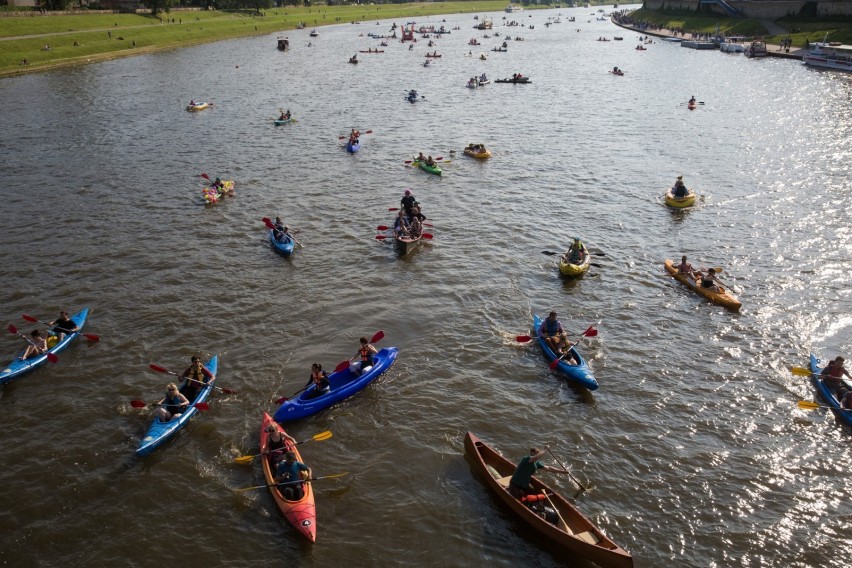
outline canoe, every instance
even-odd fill
[[[218,356],[213,356],[205,365],[206,369],[214,375],[214,379],[201,389],[195,400],[190,400],[190,407],[178,418],[165,423],[157,417],[152,422],[136,451],[136,456],[144,456],[149,454],[174,436],[177,432],[183,428],[199,410],[192,405],[206,401],[216,380],[216,376],[218,364]]]
[[[737,311],[741,308],[741,302],[729,292],[719,285],[721,292],[717,292],[703,287],[695,283],[693,279],[679,273],[672,260],[666,258],[665,263],[665,269],[674,278],[709,300],[730,310]]]
[[[209,103],[205,102],[204,103],[200,103],[193,105],[187,105],[186,110],[190,112],[195,112],[203,110],[209,107],[210,105]]]
[[[429,166],[426,162],[414,160],[412,165],[415,165],[425,172],[436,175],[441,176],[442,174],[442,169],[436,164],[433,166]]]
[[[333,372],[328,377],[331,389],[329,393],[310,399],[315,389],[315,385],[311,385],[298,397],[285,401],[274,414],[275,421],[280,423],[300,419],[317,413],[355,394],[367,386],[391,367],[398,355],[398,349],[394,347],[380,349],[374,356],[374,365],[361,375],[356,377],[349,367],[339,372]]]
[[[408,254],[416,248],[422,240],[422,236],[414,237],[398,236],[394,235],[395,246],[398,253],[403,256]]]
[[[578,264],[572,263],[565,261],[561,256],[559,262],[559,270],[562,275],[570,277],[577,277],[581,276],[587,272],[590,266],[591,260],[591,255],[587,253],[582,263]]]
[[[624,72],[615,72],[611,70],[610,69],[609,73],[618,76],[623,76],[624,74]]]
[[[314,496],[311,483],[303,485],[304,493],[302,499],[295,501],[287,500],[281,492],[278,486],[269,486],[270,492],[276,504],[287,520],[304,536],[313,543],[316,539],[316,512]],[[268,413],[264,412],[261,428],[260,439],[260,447],[262,453],[267,451],[268,434],[266,430],[268,425],[273,424],[281,431],[285,431],[272,418]],[[262,466],[267,485],[274,485],[274,474],[273,455],[267,454],[262,457]],[[297,446],[288,444],[287,449],[295,453],[297,461],[304,463],[299,453]]]
[[[596,390],[599,385],[586,361],[580,354],[576,347],[571,347],[572,356],[580,363],[577,365],[571,365],[563,360],[558,363],[557,369],[563,373],[569,381],[579,386],[592,390]],[[533,314],[533,329],[531,335],[537,338],[543,353],[548,363],[552,363],[557,357],[553,350],[548,346],[543,337],[538,336],[538,331],[541,325],[542,320],[537,314]],[[569,336],[569,340],[573,339]]]
[[[687,108],[690,110],[695,110],[696,106],[697,106],[696,103],[688,103]]]
[[[294,241],[292,239],[288,239],[284,242],[280,242],[275,239],[273,235],[274,231],[271,229],[267,232],[271,243],[275,250],[283,255],[283,256],[288,257],[292,255],[294,251],[295,245]]]
[[[345,148],[347,152],[351,153],[355,153],[359,150],[361,146],[360,142],[355,142],[354,144],[349,142],[347,142]]]
[[[531,83],[531,79],[528,77],[522,77],[518,78],[513,78],[497,79],[493,82],[498,83],[507,83],[522,84]]]
[[[671,188],[666,193],[664,197],[665,204],[670,207],[677,208],[685,208],[693,206],[696,200],[696,193],[692,190],[687,190],[688,192],[686,196],[682,197],[675,197]]]
[[[491,152],[486,149],[482,151],[476,151],[465,148],[464,150],[464,154],[471,157],[478,159],[486,159],[491,157]]]
[[[811,353],[809,366],[811,373],[811,380],[820,396],[832,409],[837,418],[852,428],[852,410],[841,409],[839,400],[836,397],[823,383],[822,379],[819,378],[819,374],[823,369],[820,365],[820,361]],[[852,390],[852,384],[845,380],[841,380],[848,389]]]
[[[288,123],[290,123],[292,119],[292,116],[291,118],[283,119],[275,119],[274,121],[275,125],[280,125]]]
[[[487,445],[471,432],[467,432],[464,440],[465,452],[472,469],[512,512],[529,527],[569,553],[603,567],[622,568],[632,568],[633,562],[631,554],[613,542],[590,520],[586,517],[566,499],[534,476],[530,484],[536,493],[546,492],[549,501],[538,502],[547,505],[547,509],[556,510],[561,518],[557,517],[555,523],[549,522],[528,506],[511,495],[507,489],[510,479],[517,465]]]
[[[46,362],[48,358],[48,353],[55,354],[65,349],[79,335],[79,331],[66,335],[63,340],[50,347],[47,353],[38,356],[34,356],[24,360],[20,359],[26,349],[22,350],[0,373],[0,384],[6,383],[40,366]],[[69,318],[82,330],[85,324],[89,310],[89,307],[82,310]]]

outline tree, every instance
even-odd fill
[[[152,15],[155,15],[162,11],[168,13],[175,2],[175,0],[145,0],[145,2],[150,9],[151,9]]]

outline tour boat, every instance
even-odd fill
[[[844,45],[837,42],[828,43],[824,41],[820,42],[811,43],[808,53],[803,56],[804,64],[816,67],[852,72],[852,45]]]

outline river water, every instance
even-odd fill
[[[294,48],[281,54],[275,35],[228,41],[0,81],[3,321],[30,331],[21,313],[52,320],[60,309],[92,308],[87,331],[101,336],[100,344],[75,343],[53,364],[1,388],[0,562],[9,566],[160,565],[437,566],[580,565],[543,547],[510,517],[469,470],[461,440],[468,429],[516,460],[533,444],[548,444],[579,478],[594,486],[576,505],[643,566],[845,566],[852,529],[850,433],[821,411],[805,413],[795,403],[815,397],[808,380],[788,372],[813,352],[824,358],[849,352],[852,336],[847,274],[850,267],[850,77],[784,60],[759,60],[656,43],[636,52],[637,36],[579,8],[508,15],[536,29],[503,27],[503,14],[491,13],[500,36],[471,49],[473,15],[453,15],[417,23],[462,27],[429,49],[421,38],[412,52],[397,42],[348,66],[355,50],[379,46],[361,33],[387,33],[390,21],[287,32]],[[236,465],[234,456],[256,453],[261,414],[303,385],[314,360],[331,367],[355,353],[358,337],[379,331],[401,352],[392,370],[355,398],[286,428],[299,440],[330,429],[334,438],[300,446],[315,475],[349,472],[341,479],[317,482],[318,541],[309,545],[284,521],[267,492],[237,493],[233,489],[264,482],[259,465]],[[220,354],[219,384],[239,393],[217,394],[179,437],[144,460],[133,455],[149,416],[128,401],[158,399],[169,377],[148,370],[150,362],[181,371],[192,354]],[[536,314],[553,309],[573,335],[595,323],[600,335],[581,344],[601,387],[593,393],[574,390],[552,373],[535,346],[515,343]],[[719,266],[744,305],[737,315],[707,302],[664,275],[662,261],[683,254],[696,264]],[[374,235],[410,187],[430,217],[432,241],[404,259]],[[564,282],[545,250],[562,250],[575,234],[601,255],[584,279]],[[282,215],[304,245],[290,261],[271,252],[261,218]],[[662,206],[661,195],[679,173],[702,196],[696,209],[675,214]],[[236,180],[237,197],[217,206],[199,206],[201,172]],[[440,179],[403,164],[420,150],[449,160]],[[485,72],[492,79],[522,72],[534,82],[465,89],[467,78]],[[460,151],[469,142],[484,142],[495,154],[487,163],[470,160]],[[343,151],[339,138],[352,127],[367,131],[355,156]],[[576,491],[569,478],[544,473],[545,479],[568,495]],[[214,101],[214,108],[196,114],[183,110],[189,99]],[[273,127],[279,106],[291,109],[298,123]],[[507,33],[525,38],[502,53],[490,52]],[[426,49],[444,54],[429,68],[421,67]],[[0,347],[9,356],[20,346],[9,333]],[[683,104],[692,94],[705,103],[692,113]],[[412,87],[423,97],[416,105],[403,99]],[[543,25],[561,12],[561,24]],[[626,76],[607,74],[617,64]]]

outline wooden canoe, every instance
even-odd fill
[[[304,536],[313,543],[316,539],[316,511],[313,491],[311,483],[305,483],[304,488],[304,494],[301,500],[295,501],[290,501],[285,498],[277,486],[269,486],[270,491],[278,507],[290,523]],[[268,413],[264,413],[261,427],[260,440],[261,453],[266,452],[268,448],[268,434],[265,430],[269,424],[274,424],[283,433],[283,428],[275,422]],[[267,454],[262,457],[262,467],[267,484],[274,484],[273,465],[274,456],[271,454]],[[291,445],[287,448],[295,453],[297,461],[303,461],[296,446]]]
[[[694,279],[679,273],[672,260],[666,258],[665,263],[665,269],[671,276],[691,289],[711,301],[732,311],[738,311],[741,307],[741,302],[721,285],[718,285],[720,291],[718,292],[700,286],[700,283],[696,283]]]
[[[475,471],[484,479],[487,486],[522,520],[529,526],[556,544],[578,557],[584,558],[606,568],[632,568],[633,562],[631,554],[617,545],[569,502],[535,477],[533,477],[531,486],[539,493],[545,492],[562,518],[555,524],[549,522],[510,494],[507,488],[510,479],[516,468],[515,464],[488,446],[472,433],[468,431],[465,437],[465,451]]]

